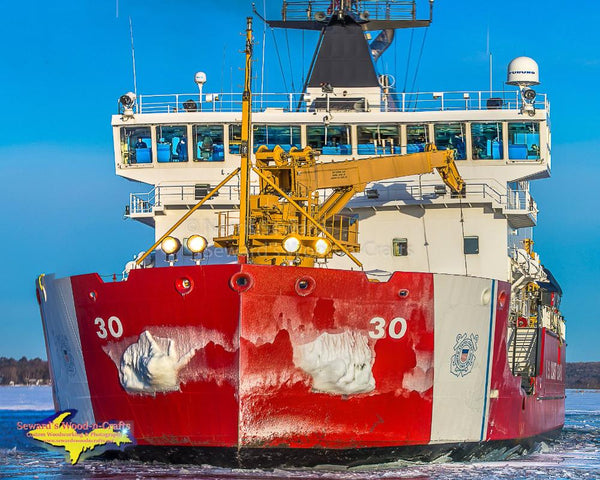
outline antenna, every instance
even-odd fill
[[[489,91],[491,97],[492,95],[492,79],[493,59],[491,50],[490,45],[490,31],[489,26],[488,24],[487,35],[487,51],[489,58]]]
[[[133,32],[131,16],[129,18],[130,33],[131,45],[132,59],[133,73],[134,93],[137,98],[137,86],[136,69],[135,54],[134,43]]]

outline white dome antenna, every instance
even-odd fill
[[[539,84],[539,68],[536,61],[529,57],[520,56],[514,59],[509,63],[507,71],[507,84],[519,87],[522,102],[521,107],[521,114],[526,113],[530,116],[535,116],[535,104],[536,92],[529,87]]]
[[[539,68],[537,62],[531,58],[522,56],[514,59],[509,63],[507,73],[507,84],[521,87],[526,87],[535,85],[539,85]]]
[[[195,72],[194,80],[197,85],[198,85],[199,93],[199,111],[202,111],[202,94],[203,86],[206,82],[207,81],[207,77],[205,73],[200,71],[196,73]]]
[[[207,80],[206,73],[200,71],[200,72],[195,73],[195,75],[194,79],[195,83],[199,85],[199,86],[204,84]]]

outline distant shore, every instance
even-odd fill
[[[48,366],[48,362],[40,359],[41,358],[27,359],[25,356],[18,360],[12,358],[0,357],[0,385],[45,385],[50,384],[50,378]]]
[[[36,358],[28,360],[25,356],[18,360],[10,358],[0,357],[0,385],[50,385],[50,378],[47,361]],[[566,388],[573,389],[600,389],[600,362],[573,362],[566,365]]]

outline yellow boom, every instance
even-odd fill
[[[374,157],[331,163],[320,163],[298,168],[296,173],[298,183],[304,194],[319,189],[331,189],[335,190],[327,200],[321,205],[318,219],[323,220],[339,212],[344,206],[355,194],[363,191],[368,183],[376,181],[427,173],[431,173],[436,168],[445,184],[458,193],[462,191],[464,184],[455,164],[453,150],[438,151],[432,146],[429,151],[403,155],[397,155]]]

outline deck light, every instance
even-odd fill
[[[200,235],[192,235],[187,239],[186,244],[187,248],[194,254],[201,253],[206,249],[208,243],[206,238]]]
[[[127,93],[123,95],[119,98],[119,102],[126,108],[130,108],[134,105],[136,100],[136,96],[135,93],[131,92],[127,92]]]
[[[171,255],[176,253],[180,249],[181,245],[180,241],[176,238],[168,236],[161,242],[161,248],[166,255]]]
[[[327,239],[323,238],[318,238],[314,244],[314,249],[316,253],[318,256],[323,257],[329,254],[331,250],[331,245],[329,241]]]
[[[284,249],[287,253],[295,253],[299,251],[301,244],[300,240],[297,236],[292,234],[293,235],[289,235],[283,239],[282,245]]]

